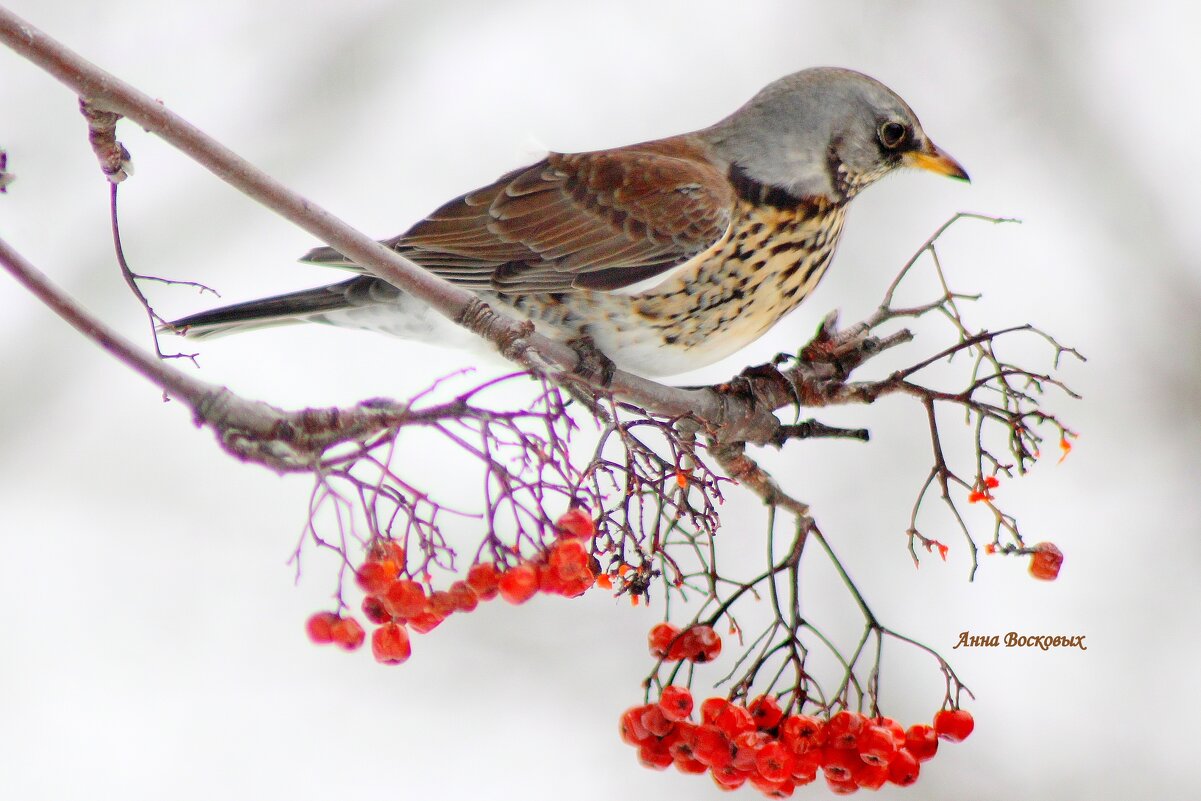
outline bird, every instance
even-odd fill
[[[703,367],[738,351],[768,331],[812,292],[827,270],[840,238],[847,206],[863,189],[900,167],[914,167],[969,182],[965,169],[929,139],[911,108],[881,81],[845,68],[816,67],[796,72],[770,83],[733,114],[702,130],[611,149],[548,155],[537,163],[508,172],[491,184],[454,198],[384,245],[554,339],[589,344],[615,367],[649,377],[669,376]],[[338,283],[205,311],[169,323],[170,330],[193,337],[306,321],[373,330],[450,346],[478,347],[484,343],[411,295],[368,273],[331,247],[317,247],[300,261],[360,273]]]

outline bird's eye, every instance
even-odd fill
[[[899,147],[905,143],[909,137],[909,129],[903,123],[895,122],[886,122],[881,125],[878,132],[879,140],[884,147],[891,150]]]

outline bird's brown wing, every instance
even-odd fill
[[[568,291],[573,288],[617,289],[651,278],[705,250],[723,235],[729,225],[736,198],[724,174],[703,156],[687,137],[613,150],[574,154],[552,154],[537,164],[509,173],[491,185],[450,201],[404,234],[384,243],[440,276],[469,288],[515,293]],[[308,254],[304,261],[351,266],[337,252],[324,247]]]

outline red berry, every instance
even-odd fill
[[[643,727],[652,735],[660,738],[665,737],[673,731],[674,722],[666,717],[662,708],[657,704],[645,705],[641,720]]]
[[[364,598],[361,608],[366,618],[371,622],[378,625],[388,623],[392,621],[392,617],[388,612],[380,599],[371,595],[369,595]]]
[[[702,703],[700,709],[701,721],[704,723],[715,723],[725,709],[730,703],[727,699],[719,697],[708,697]]]
[[[494,564],[490,563],[476,563],[469,568],[466,580],[469,587],[479,596],[480,600],[490,600],[498,594],[499,575]]]
[[[543,592],[576,598],[592,586],[597,575],[592,567],[593,559],[581,541],[572,539],[556,541],[548,551],[546,563],[539,566],[539,587]]]
[[[592,538],[595,534],[595,524],[590,515],[582,507],[574,506],[565,513],[554,523],[560,537],[587,540]]]
[[[835,748],[842,749],[853,749],[857,747],[859,735],[868,726],[868,719],[862,714],[847,710],[843,710],[832,716],[826,726],[828,743]]]
[[[834,778],[827,774],[826,776],[827,786],[834,795],[849,795],[857,792],[859,789],[853,778],[842,780]]]
[[[860,757],[866,764],[886,766],[893,758],[897,751],[898,745],[890,731],[883,727],[876,725],[872,725],[865,728],[858,736],[857,747]]]
[[[311,641],[316,644],[327,644],[333,642],[332,627],[339,619],[337,614],[330,612],[319,612],[312,615],[306,623],[306,631]]]
[[[773,696],[763,695],[756,698],[749,704],[748,709],[758,728],[763,730],[775,728],[783,717],[783,713],[777,700]]]
[[[375,539],[368,545],[368,561],[380,561],[391,560],[399,567],[404,567],[406,560],[405,548],[398,542],[391,539]]]
[[[794,793],[796,785],[795,781],[790,778],[774,784],[770,787],[762,786],[758,788],[767,798],[790,798]]]
[[[639,745],[639,760],[646,767],[657,770],[663,770],[671,766],[674,760],[669,751],[656,741],[649,741]]]
[[[702,724],[693,731],[693,753],[695,758],[711,768],[717,769],[727,766],[732,762],[733,750],[730,740],[719,728],[712,724]]]
[[[651,655],[657,658],[663,658],[667,656],[669,647],[679,636],[679,631],[677,627],[667,622],[662,622],[652,627],[648,636],[648,644]]]
[[[821,767],[824,757],[822,747],[818,746],[813,749],[795,757],[791,776],[798,785],[808,784],[816,779],[817,772]]]
[[[794,761],[793,755],[776,740],[772,740],[764,745],[759,751],[755,759],[756,768],[761,776],[771,782],[780,782],[791,777]]]
[[[754,788],[767,797],[789,797],[786,795],[780,795],[784,790],[784,781],[777,782],[769,780],[765,778],[758,771],[751,771],[748,776],[748,781]]]
[[[385,664],[400,664],[407,660],[411,654],[410,638],[404,626],[394,623],[387,623],[373,631],[372,637],[372,651],[376,660]]]
[[[396,562],[387,559],[382,561],[370,560],[362,564],[356,572],[356,583],[369,595],[382,595],[396,578],[399,574],[400,569]]]
[[[675,721],[672,735],[668,738],[671,742],[669,746],[674,759],[696,759],[694,753],[696,725],[686,720]]]
[[[1044,542],[1033,546],[1034,552],[1031,556],[1029,571],[1032,576],[1037,579],[1051,581],[1057,578],[1063,562],[1063,553],[1053,543]]]
[[[685,687],[670,685],[663,688],[659,702],[664,714],[669,720],[676,721],[687,720],[691,714],[694,702],[691,692]]]
[[[408,619],[408,625],[416,632],[420,634],[427,634],[443,622],[446,617],[431,608],[428,608]]]
[[[701,774],[706,772],[710,769],[705,764],[693,758],[676,756],[674,762],[675,766],[678,771],[685,774]]]
[[[727,702],[722,708],[713,722],[731,738],[735,738],[745,733],[756,731],[754,721],[750,713],[746,708],[739,705]]]
[[[732,765],[740,769],[750,772],[756,770],[756,760],[760,751],[770,742],[771,738],[766,733],[751,729],[742,732],[733,738],[735,748]]]
[[[866,763],[855,770],[854,781],[859,788],[874,790],[878,789],[886,783],[889,777],[889,770],[887,766],[882,764],[870,764]]]
[[[620,721],[620,735],[622,740],[628,744],[638,746],[651,736],[642,723],[642,714],[646,709],[645,705],[628,709],[622,715]]]
[[[746,781],[748,777],[747,772],[738,769],[731,765],[726,765],[720,768],[716,767],[712,767],[712,775],[719,788],[726,790],[732,790],[742,786]]]
[[[456,581],[449,587],[449,593],[454,602],[454,610],[460,612],[471,612],[478,606],[479,598],[476,592],[465,581]]]
[[[884,716],[880,716],[868,722],[884,729],[890,733],[894,742],[897,747],[904,745],[905,739],[905,729],[894,719]]]
[[[825,729],[820,721],[813,717],[805,715],[790,715],[781,722],[779,729],[779,736],[782,744],[793,753],[799,755],[821,747],[825,742]]]
[[[683,633],[677,642],[678,650],[674,647],[669,650],[669,658],[675,659],[678,652],[680,658],[702,663],[713,661],[721,652],[722,644],[720,636],[709,625],[698,625],[690,628]]]
[[[958,742],[967,738],[974,729],[974,721],[972,716],[968,711],[961,709],[948,710],[944,709],[935,714],[933,728],[939,737],[953,742]]]
[[[412,618],[424,611],[426,607],[426,598],[424,588],[416,582],[405,579],[401,579],[394,582],[389,586],[381,599],[387,611],[397,618],[406,619]]]
[[[853,781],[854,773],[862,763],[857,754],[848,749],[827,746],[822,749],[822,769],[827,778],[842,782]]]
[[[893,783],[902,786],[908,786],[916,782],[920,772],[920,766],[916,758],[905,749],[900,749],[888,767],[889,780]]]
[[[365,632],[361,625],[352,617],[340,619],[332,625],[330,631],[333,642],[346,650],[351,651],[358,649],[363,643],[365,639]]]
[[[920,762],[928,761],[936,754],[938,747],[938,736],[933,727],[925,724],[914,724],[906,732],[904,747]]]
[[[527,562],[514,566],[501,575],[498,584],[498,589],[502,598],[511,604],[518,605],[528,601],[538,591],[538,576],[536,566]]]

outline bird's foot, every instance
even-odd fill
[[[586,334],[571,340],[567,343],[577,354],[578,360],[573,370],[573,374],[589,384],[600,389],[606,389],[611,385],[616,369],[614,362],[598,349],[591,338]]]

